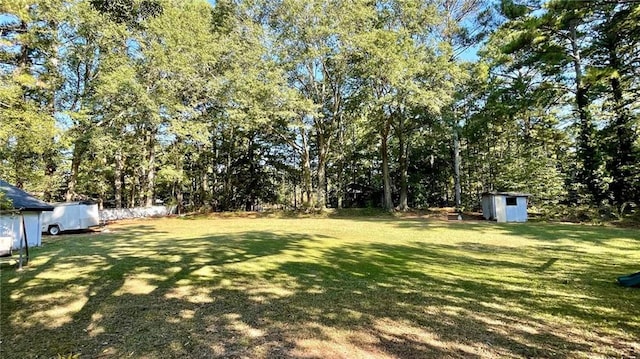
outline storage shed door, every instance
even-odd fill
[[[494,198],[495,214],[497,222],[498,222],[502,223],[507,222],[508,218],[507,219],[506,204],[506,197],[501,195],[495,195]]]

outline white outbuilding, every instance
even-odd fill
[[[0,212],[0,237],[5,238],[11,238],[13,242],[13,249],[19,249],[21,240],[26,236],[30,247],[40,246],[42,244],[41,223],[42,212],[47,211],[52,211],[54,207],[36,198],[24,191],[0,179],[0,191],[3,192],[5,198],[9,199],[12,204],[13,210]]]
[[[527,210],[528,198],[530,194],[510,192],[487,192],[482,194],[482,209],[484,218],[488,220],[495,220],[500,223],[507,222],[526,222],[528,218]]]

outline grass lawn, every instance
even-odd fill
[[[640,270],[640,230],[574,225],[529,223],[501,225],[493,223],[388,218],[323,218],[281,219],[217,218],[140,220],[109,225],[108,232],[44,237],[44,247],[32,250],[33,262],[22,273],[5,264],[0,271],[0,358],[43,358],[74,355],[83,358],[109,357],[154,358],[421,358],[640,357],[640,290],[618,287],[615,277]]]

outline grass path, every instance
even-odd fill
[[[22,273],[4,265],[0,270],[0,358],[45,358],[71,354],[83,358],[110,357],[155,358],[426,358],[631,357],[640,355],[640,290],[617,287],[614,277],[640,270],[640,232],[636,230],[575,225],[539,224],[452,223],[434,220],[377,218],[313,219],[171,219],[124,222],[108,226],[108,232],[43,238],[44,247],[35,249],[32,264]]]

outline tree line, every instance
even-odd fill
[[[445,206],[476,208],[482,192],[494,190],[529,192],[534,206],[607,206],[621,212],[632,210],[640,198],[639,143],[638,138],[640,63],[640,4],[634,1],[440,0],[220,0],[212,3],[202,0],[34,0],[0,2],[0,177],[52,201],[92,198],[109,207],[151,206],[159,199],[186,209],[235,210],[277,205],[282,208],[381,207],[387,210]]]

